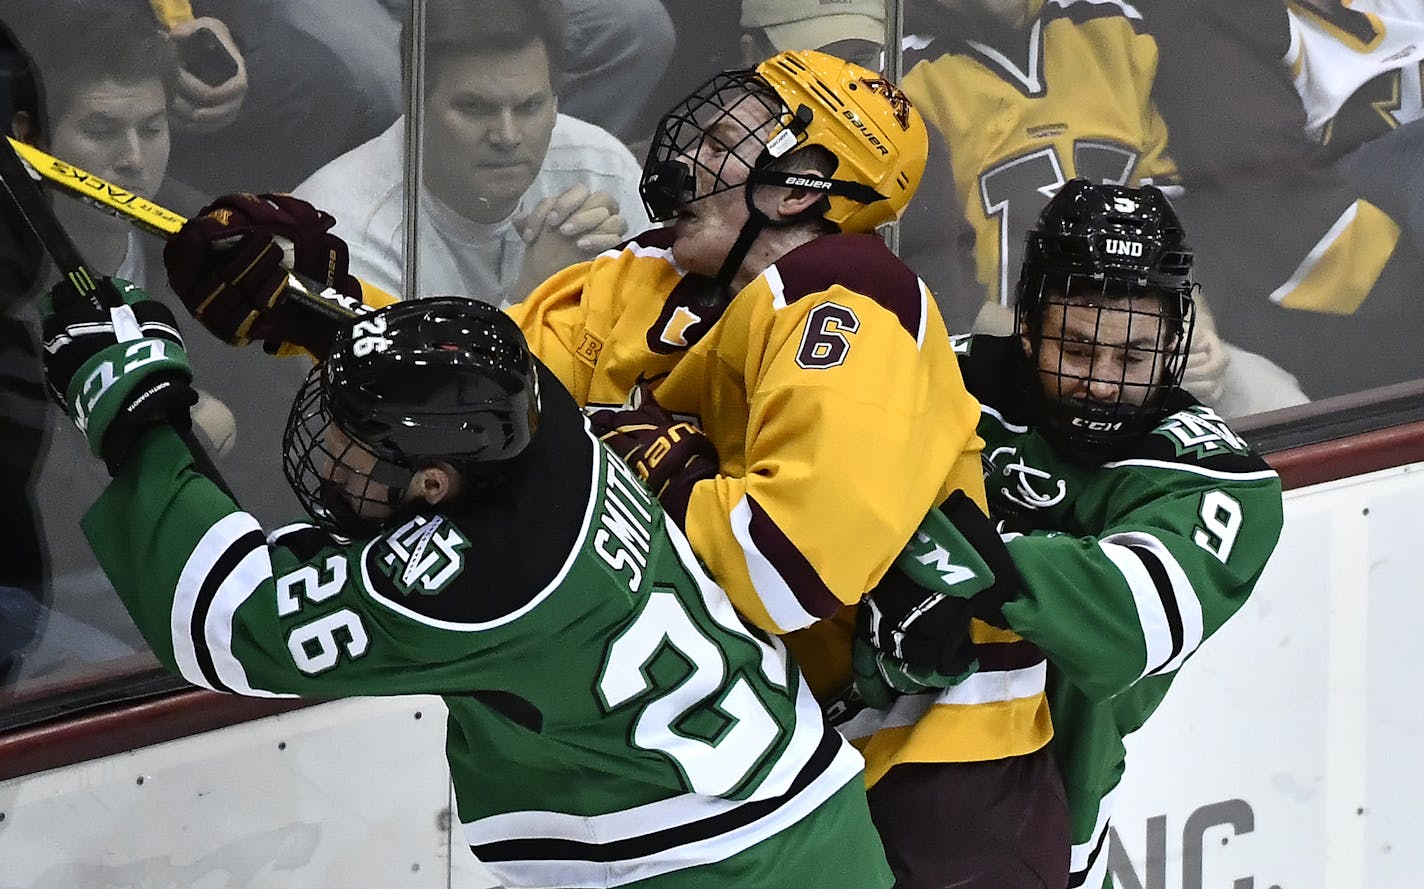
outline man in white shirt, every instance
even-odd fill
[[[557,113],[555,74],[562,64],[564,18],[558,0],[432,0],[426,5],[425,42],[426,70],[417,256],[414,264],[405,262],[404,118],[376,138],[327,164],[294,191],[337,218],[336,232],[350,244],[352,274],[393,293],[475,295],[506,305],[516,302],[550,274],[619,243],[627,230],[641,231],[650,225],[637,192],[641,165],[614,136],[595,126]],[[417,280],[408,292],[402,288],[402,276],[413,264]]]

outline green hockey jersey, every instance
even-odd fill
[[[599,445],[566,392],[541,368],[544,407],[537,435],[503,484],[444,513],[404,513],[372,540],[344,540],[306,524],[269,534],[193,465],[179,437],[167,427],[155,430],[85,518],[84,533],[161,662],[198,686],[246,695],[323,697],[428,693],[441,694],[449,709],[446,749],[461,823],[471,848],[505,887],[889,886],[891,878],[864,799],[861,757],[831,729],[779,641],[750,632],[694,557],[687,542],[623,463]]]
[[[1047,690],[1055,732],[1051,744],[1067,789],[1073,832],[1070,886],[1101,886],[1106,878],[1105,844],[1113,797],[1126,765],[1123,737],[1139,728],[1160,704],[1179,668],[1198,647],[1242,606],[1280,538],[1283,516],[1281,480],[1218,415],[1181,392],[1163,421],[1127,454],[1095,468],[1067,462],[1032,425],[1025,391],[1009,363],[1018,338],[975,336],[956,340],[967,387],[983,403],[978,431],[987,443],[982,453],[991,515],[1022,533],[1006,542],[1023,580],[1023,594],[1003,605],[1003,616],[1014,630],[1040,647],[1050,661]]]

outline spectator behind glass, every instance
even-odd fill
[[[617,138],[595,126],[558,113],[554,72],[561,69],[564,19],[557,0],[433,0],[426,4],[425,93],[418,277],[410,291],[416,295],[477,294],[504,305],[516,302],[551,273],[619,243],[630,223],[638,230],[648,224],[638,193],[639,165]],[[400,293],[404,266],[404,122],[402,118],[379,136],[330,163],[295,190],[297,194],[336,216],[336,232],[350,244],[352,273],[392,293]]]
[[[1217,0],[1157,4],[1148,9],[1147,21],[1162,50],[1154,98],[1172,130],[1172,149],[1188,191],[1177,206],[1198,240],[1202,281],[1234,298],[1214,303],[1221,323],[1234,339],[1288,368],[1314,396],[1328,396],[1424,377],[1424,354],[1417,346],[1417,332],[1424,328],[1424,303],[1417,298],[1424,280],[1424,153],[1419,68],[1424,56],[1424,8],[1415,0],[1359,0],[1347,6],[1327,0],[1289,5],[1279,0],[1248,4]]]
[[[10,122],[13,135],[138,194],[174,206],[190,205],[192,200],[169,190],[166,178],[170,150],[168,109],[176,94],[179,66],[176,47],[144,4],[67,0],[38,17],[16,0],[0,1],[0,14],[32,57],[39,85],[29,107],[17,107]],[[36,649],[26,653],[22,675],[31,676],[127,654],[142,647],[141,639],[118,603],[79,533],[78,521],[85,503],[103,489],[108,476],[66,427],[70,424],[50,405],[36,405],[45,439],[34,497],[43,520],[52,609]],[[299,508],[284,485],[272,483],[263,449],[279,446],[282,420],[271,399],[284,400],[304,378],[301,362],[274,362],[231,350],[206,337],[197,337],[188,352],[195,366],[206,366],[211,388],[193,409],[194,427],[217,457],[218,465],[248,508],[274,521],[290,518]],[[138,282],[176,309],[182,306],[166,288],[157,239],[143,237],[125,223],[72,199],[60,198],[53,203],[58,217],[94,270]],[[32,302],[19,314],[37,343],[38,317]]]
[[[1023,253],[1023,235],[1044,199],[1073,177],[1118,184],[1155,183],[1175,192],[1176,168],[1168,153],[1168,131],[1149,99],[1157,62],[1157,47],[1143,31],[1142,14],[1128,4],[1064,0],[916,0],[908,9],[904,89],[947,140],[962,211],[975,232],[978,278],[989,294],[974,327],[985,332],[1009,333],[1014,325],[1008,304]],[[1242,415],[1306,401],[1292,377],[1257,356],[1232,348],[1219,339],[1204,310],[1192,346],[1185,386],[1225,416]],[[917,254],[906,252],[906,261],[916,265]]]
[[[675,32],[673,20],[662,0],[561,0],[567,22],[560,79],[560,105],[563,113],[606,129],[628,143],[647,138],[652,125],[647,117],[649,98],[660,84],[682,36]],[[409,14],[409,0],[380,0],[402,22]],[[317,0],[327,5],[346,7],[343,0]],[[686,62],[679,51],[679,64]]]
[[[150,0],[152,9],[180,47],[183,60],[173,104],[174,161],[169,174],[208,196],[233,190],[281,191],[290,189],[328,161],[381,132],[400,113],[393,94],[384,90],[368,94],[353,86],[368,80],[353,73],[372,64],[371,57],[343,56],[291,22],[282,8],[297,5],[275,0],[245,0],[241,3],[200,0]],[[144,7],[144,0],[115,0]]]

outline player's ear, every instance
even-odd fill
[[[408,490],[409,496],[413,499],[418,498],[433,506],[452,500],[460,492],[462,480],[458,472],[449,464],[438,461],[433,464],[417,470]]]
[[[776,208],[778,215],[785,219],[795,218],[814,207],[824,196],[823,192],[809,188],[799,187],[778,189],[779,195]],[[821,175],[815,171],[807,171],[817,175]]]

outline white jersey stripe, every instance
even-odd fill
[[[625,251],[641,258],[649,258],[662,259],[676,266],[671,249],[640,244],[632,241],[621,250],[615,248],[605,251],[600,255],[606,257],[616,257]]]
[[[763,272],[762,276],[766,281],[772,296],[772,306],[774,310],[781,310],[787,307],[784,283],[776,266],[772,265]]]
[[[987,405],[981,405],[981,412],[988,415],[996,420],[1006,431],[1017,434],[1023,434],[1028,432],[1029,427],[1025,425],[1016,424],[1008,422],[998,411]]]
[[[810,625],[818,619],[803,607],[792,589],[773,564],[757,547],[751,536],[752,511],[745,493],[730,512],[730,522],[734,537],[741,546],[752,583],[769,615],[782,632],[790,632]]]
[[[1204,630],[1200,602],[1189,578],[1164,544],[1154,536],[1139,531],[1107,536],[1098,545],[1118,568],[1129,585],[1138,613],[1146,649],[1144,668],[1139,677],[1177,669],[1201,643]],[[1140,556],[1132,547],[1141,547],[1157,558],[1167,575],[1167,589],[1159,589]],[[1180,638],[1174,640],[1168,615],[1173,609],[1179,617]]]
[[[267,534],[267,541],[269,545],[273,545],[278,544],[281,539],[286,536],[292,534],[315,529],[317,527],[309,522],[295,522],[280,527],[272,531]]]
[[[855,749],[843,744],[829,766],[797,795],[760,818],[731,831],[638,858],[606,862],[579,860],[510,860],[484,863],[501,883],[510,889],[554,886],[573,887],[618,886],[678,870],[716,862],[743,851],[798,823],[849,782],[860,779],[863,762]],[[554,812],[516,812],[464,824],[466,839],[472,845],[533,837],[563,839],[589,843],[605,843],[631,838],[721,815],[748,803],[744,801],[686,795],[641,806],[634,809],[586,817]]]
[[[1191,579],[1166,546],[1155,536],[1141,532],[1131,532],[1110,537],[1111,541],[1144,548],[1159,559],[1168,576],[1170,583],[1170,595],[1174,598],[1181,625],[1182,639],[1180,649],[1175,656],[1151,671],[1155,673],[1176,671],[1202,643],[1204,635],[1204,624],[1200,601]]]
[[[246,696],[276,698],[290,698],[298,695],[276,692],[251,685],[244,667],[232,651],[233,633],[233,618],[240,607],[265,583],[271,580],[273,575],[270,553],[265,546],[251,550],[221,583],[209,609],[203,629],[204,637],[219,679],[231,692]]]
[[[1105,844],[1096,857],[1091,857],[1109,829],[1118,789],[1117,785],[1100,800],[1094,828],[1089,840],[1072,846],[1070,853],[1070,886],[1078,886],[1084,889],[1098,889],[1104,885],[1109,854]]]
[[[696,794],[684,794],[630,809],[592,816],[576,816],[554,811],[529,810],[495,815],[463,824],[466,838],[472,846],[512,840],[536,838],[606,844],[636,838],[681,824],[692,823],[729,812],[747,803],[784,794],[818,748],[826,731],[821,711],[806,685],[802,683],[798,693],[796,726],[787,748],[778,760],[775,770],[751,796],[743,800],[732,800]],[[851,752],[852,766],[857,775],[864,765],[857,752],[842,740],[838,739],[841,749],[828,768],[832,772],[842,771],[846,751]],[[836,787],[852,777],[845,773]]]
[[[1281,304],[1309,276],[1326,252],[1342,235],[1347,228],[1354,223],[1359,211],[1359,200],[1350,205],[1312,248],[1291,276],[1267,297],[1274,303]]]
[[[1118,569],[1132,594],[1145,647],[1144,665],[1139,674],[1139,679],[1173,656],[1174,648],[1170,627],[1161,597],[1150,575],[1138,555],[1126,547],[1105,539],[1098,542],[1100,548]]]
[[[926,693],[900,696],[887,710],[866,708],[836,728],[851,741],[864,739],[883,729],[901,728],[917,724],[934,705],[971,705],[1019,700],[1043,694],[1045,689],[1047,663],[1042,662],[1015,670],[976,673],[954,687]]]
[[[919,326],[916,335],[917,350],[922,352],[927,331],[929,307],[933,298],[929,289],[923,280],[917,278],[920,293]]]
[[[1210,478],[1235,481],[1258,481],[1278,478],[1278,473],[1273,470],[1259,470],[1247,472],[1227,472],[1190,464],[1146,459],[1137,459],[1105,463],[1102,468],[1109,469],[1128,467],[1141,467],[1153,469],[1179,471]],[[1004,425],[1012,431],[1018,431],[1006,424]]]
[[[199,595],[204,583],[215,564],[236,540],[244,535],[260,529],[255,519],[246,513],[236,512],[225,516],[211,526],[200,539],[190,554],[179,575],[170,612],[170,631],[176,665],[184,679],[193,684],[205,688],[214,689],[199,665],[194,635],[193,619]]]

